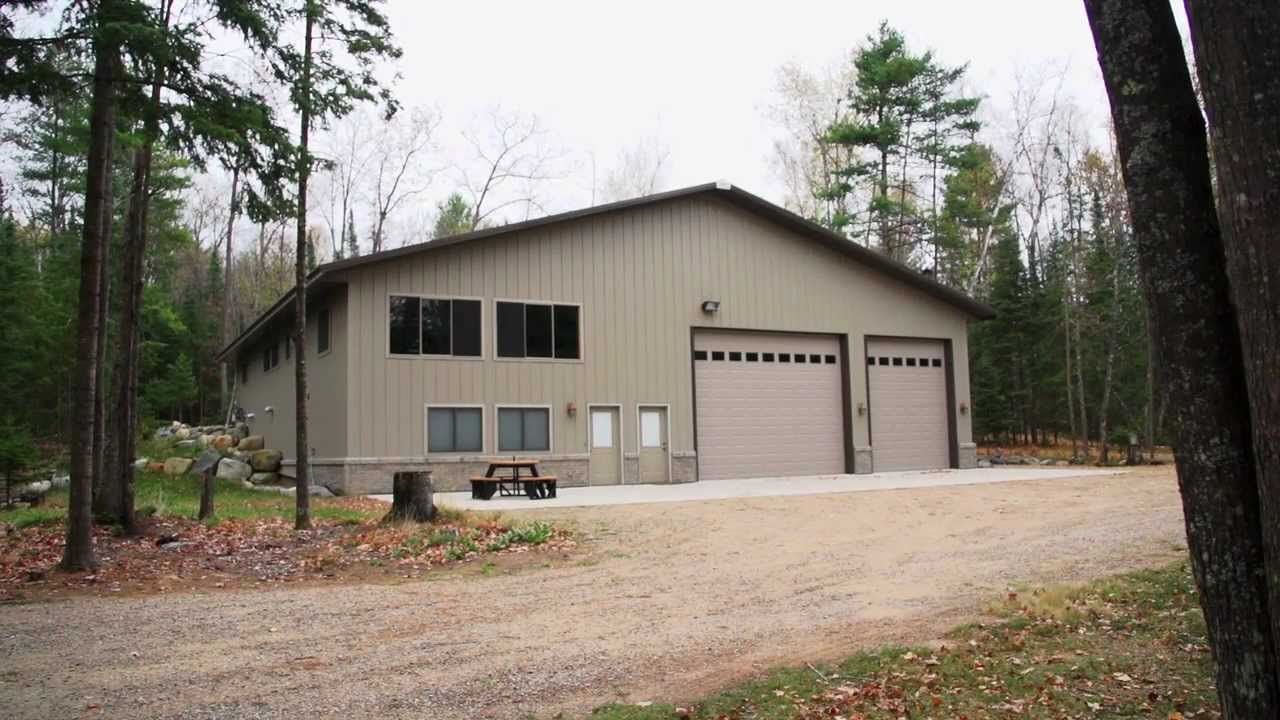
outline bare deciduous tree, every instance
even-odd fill
[[[670,156],[670,147],[656,134],[619,151],[616,161],[607,173],[595,201],[607,203],[655,194],[664,187]]]
[[[560,165],[564,153],[553,145],[537,116],[493,108],[488,113],[484,129],[463,131],[463,137],[471,149],[471,158],[458,168],[461,186],[470,197],[471,208],[470,229],[478,228],[500,210],[523,205],[527,217],[533,210],[543,210],[536,193],[542,183],[562,177]]]
[[[434,149],[433,136],[440,122],[439,113],[416,108],[407,116],[397,116],[383,121],[374,143],[371,164],[372,183],[371,194],[373,216],[371,236],[372,252],[379,252],[384,248],[388,217],[406,201],[426,191],[440,168],[427,165],[427,155]]]

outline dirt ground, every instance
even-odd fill
[[[1181,510],[1172,470],[1166,466],[1124,475],[879,492],[535,511],[578,528],[580,552],[566,559],[539,559],[537,568],[506,563],[484,574],[475,567],[396,585],[313,587],[123,598],[83,598],[0,608],[0,705],[11,718],[85,717],[146,718],[511,718],[584,715],[601,702],[690,699],[775,665],[833,658],[881,641],[932,641],[949,627],[978,615],[982,603],[1014,582],[1077,581],[1172,560],[1186,552]]]

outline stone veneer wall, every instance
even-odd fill
[[[977,467],[977,447],[975,443],[959,443],[958,465],[960,469],[971,469]]]

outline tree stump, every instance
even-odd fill
[[[430,471],[407,471],[405,472],[396,472],[393,477],[393,503],[391,511],[384,517],[383,522],[407,521],[418,522],[431,522],[437,513],[433,501],[433,490]]]

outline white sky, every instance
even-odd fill
[[[397,37],[405,51],[397,93],[405,105],[436,105],[446,118],[439,137],[446,148],[459,144],[456,131],[484,109],[500,102],[504,109],[536,113],[563,144],[585,158],[594,150],[602,175],[621,148],[657,134],[671,150],[665,184],[671,188],[723,178],[773,200],[781,200],[782,186],[769,175],[768,158],[774,131],[764,117],[779,66],[790,60],[815,69],[846,54],[884,19],[904,33],[914,49],[932,48],[945,64],[970,63],[969,89],[990,96],[995,120],[1011,89],[1015,72],[1050,65],[1067,68],[1065,88],[1093,126],[1105,127],[1107,107],[1081,0],[927,0],[757,3],[654,0],[640,4],[578,1],[429,3],[422,0],[391,0],[387,7]],[[575,181],[556,190],[547,210],[562,210],[589,204],[590,161],[580,161]]]

